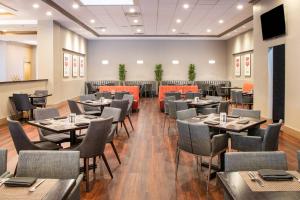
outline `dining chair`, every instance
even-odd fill
[[[8,127],[14,144],[16,150],[19,155],[19,151],[24,150],[58,150],[60,147],[56,144],[52,142],[46,141],[38,141],[34,142],[30,141],[30,140],[24,131],[20,122],[13,120],[8,117],[7,119],[8,123]]]
[[[218,114],[222,112],[226,112],[224,113],[228,114],[229,106],[229,102],[225,101],[221,101],[217,106],[218,107],[205,107],[201,109],[201,114],[206,115],[214,113]]]
[[[164,99],[164,112],[165,116],[164,117],[163,128],[163,132],[164,132],[166,120],[168,119],[169,121],[169,106],[168,108],[169,101],[175,101],[176,99],[176,97],[174,96],[166,96]]]
[[[57,144],[61,146],[61,143],[68,142],[70,142],[70,134],[66,132],[67,133],[55,133],[44,129],[38,128],[38,131],[40,138],[41,141],[49,141]],[[38,121],[52,118],[61,116],[59,114],[59,113],[58,109],[54,108],[43,108],[39,109],[35,109],[34,112],[34,116],[35,120],[39,120]]]
[[[198,116],[197,115],[196,108],[189,108],[189,109],[177,111],[176,113],[178,121],[179,120],[184,120]]]
[[[182,99],[181,98],[181,93],[177,92],[166,92],[165,95],[165,97],[174,96],[176,100]]]
[[[5,149],[0,149],[0,178],[4,178],[1,176],[4,176],[6,171],[7,171],[7,150]]]
[[[147,83],[143,85],[143,89],[144,97],[147,97],[147,93],[149,97],[153,98],[154,94],[153,89],[153,84],[149,83]]]
[[[76,147],[68,149],[68,150],[75,151],[79,151],[80,153],[80,158],[84,158],[84,168],[86,180],[86,190],[90,192],[89,181],[89,158],[93,158],[97,157],[102,158],[108,170],[111,177],[112,179],[113,177],[111,170],[104,154],[105,146],[109,134],[111,130],[113,119],[113,117],[112,117],[104,119],[96,120],[91,121],[86,134],[81,143]]]
[[[82,111],[77,102],[73,100],[68,100],[67,103],[68,101],[69,108],[71,113],[75,113],[77,115],[85,114],[88,115],[97,115],[97,116],[101,114],[101,111]]]
[[[40,107],[46,107],[47,101],[47,97],[42,97],[44,98],[33,98],[33,106]],[[35,90],[34,95],[39,96],[44,96],[48,95],[48,90]]]
[[[90,82],[88,82],[86,83],[87,89],[87,93],[89,94],[93,94],[97,92],[97,89],[94,88]]]
[[[134,100],[134,96],[130,94],[124,94],[123,99],[123,100],[127,100],[129,102],[127,110],[126,116],[128,119],[130,123],[132,130],[134,130],[133,123],[132,125],[131,117],[130,117],[132,113],[132,108]]]
[[[122,100],[124,95],[126,94],[130,94],[131,93],[124,91],[120,91],[122,92],[116,92],[115,95],[114,99],[117,100]]]
[[[236,105],[237,108],[237,91],[233,90],[231,90],[231,95],[230,93],[231,99],[230,101],[232,105]]]
[[[95,93],[96,99],[98,99],[98,100],[102,97],[106,99],[112,99],[112,96],[110,92],[99,92]]]
[[[15,105],[16,110],[17,110],[19,116],[19,113],[21,113],[21,119],[25,119],[24,118],[23,112],[27,112],[29,119],[31,118],[30,113],[31,110],[35,109],[35,105],[34,107],[29,100],[29,98],[28,94],[13,94],[13,96],[12,98]]]
[[[220,134],[212,136],[207,125],[203,124],[195,124],[189,123],[185,121],[177,120],[177,125],[179,134],[176,151],[176,178],[177,176],[178,169],[180,154],[180,152],[183,151],[187,152],[195,156],[197,160],[197,171],[198,169],[198,165],[202,166],[202,157],[209,157],[209,164],[207,180],[207,190],[208,192],[211,170],[212,162],[212,158],[216,156],[220,157],[220,154],[225,152],[228,145],[228,139],[226,134]]]
[[[69,200],[80,200],[80,184],[84,176],[80,172],[80,152],[76,151],[32,151],[28,150],[26,151],[20,151],[19,155],[17,168],[16,173],[16,177],[30,177],[56,179],[75,179],[76,183],[67,198]]]
[[[242,135],[234,133],[230,133],[232,149],[234,149],[240,151],[248,151],[246,152],[253,151],[277,151],[278,149],[278,145],[280,130],[282,124],[282,120],[281,120],[277,123],[269,124],[266,129],[259,128],[254,131],[251,132],[251,135]]]
[[[259,110],[253,110],[243,109],[233,108],[232,111],[232,115],[234,115],[242,117],[247,117],[256,119],[260,119],[261,117],[261,111]]]
[[[185,110],[189,108],[188,105],[189,104],[185,101],[177,100],[179,101],[175,101],[176,107],[176,111]]]
[[[300,150],[298,150],[297,153],[298,166],[298,170],[300,170]]]
[[[90,106],[86,105],[83,105],[83,108],[84,112],[91,112],[89,111],[93,112],[94,110],[94,113],[99,115],[100,113],[101,115],[101,111],[99,107]],[[87,95],[83,95],[79,97],[80,99],[80,101],[86,101],[88,100],[92,101],[96,100],[96,95],[94,94],[89,94]]]
[[[113,142],[114,136],[117,131],[117,124],[120,119],[121,111],[121,109],[117,108],[109,107],[105,107],[103,110],[102,114],[101,114],[100,118],[108,118],[113,117],[113,122],[110,133],[109,133],[107,138],[106,143],[110,143],[115,154],[117,158],[119,163],[121,164],[121,161],[115,146]]]
[[[226,97],[225,89],[222,89],[223,86],[222,85],[218,85],[215,87],[217,96]]]
[[[125,130],[129,139],[130,136],[125,122],[125,119],[127,114],[129,102],[128,100],[113,100],[110,106],[111,107],[117,108],[121,109],[121,114],[119,120],[117,124],[120,123],[122,128],[123,125],[125,129]]]
[[[168,126],[168,133],[169,133],[171,126],[171,121],[174,121],[174,123],[177,117],[176,101],[170,101],[169,99],[168,104],[168,123],[169,121]]]
[[[241,105],[243,109],[245,105],[249,106],[250,107],[253,103],[253,97],[249,96],[244,96],[242,92],[243,91],[237,91],[236,94],[236,103],[237,105]]]

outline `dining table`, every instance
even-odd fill
[[[31,104],[35,103],[34,102],[34,98],[35,99],[47,98],[48,97],[53,95],[51,94],[42,94],[44,95],[40,94],[36,95],[38,94],[29,94],[28,97],[30,100]]]
[[[266,181],[262,179],[257,175],[257,177],[262,181],[263,187],[261,184],[251,181],[251,178],[246,176],[248,172],[217,172],[218,181],[221,185],[226,193],[226,197],[233,200],[300,200],[300,185],[299,181],[300,174],[296,171],[287,171],[297,177],[292,180],[288,181]]]
[[[35,183],[30,187],[9,187],[4,185],[4,184],[0,186],[0,199],[11,200],[21,199],[25,199],[30,200],[30,199],[39,200],[63,200],[68,199],[68,196],[76,184],[76,180],[74,179],[45,179],[41,184],[36,187],[35,191],[31,190],[29,192],[30,188],[34,187],[44,179],[37,179]]]
[[[112,104],[112,99],[101,99],[97,100],[93,100],[75,101],[79,104],[80,104],[87,106],[94,107],[98,107],[102,110],[101,111],[103,110],[105,106],[110,106],[111,102]]]

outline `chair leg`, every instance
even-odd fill
[[[130,136],[127,128],[127,127],[124,121],[120,124],[123,124],[125,129],[129,139]]]
[[[89,184],[89,158],[84,158],[85,167],[85,171],[86,183],[86,191],[89,192],[90,191]]]
[[[118,135],[118,129],[119,123],[118,121],[116,128],[116,135]]]
[[[176,173],[175,171],[176,175],[176,179],[177,179],[177,175],[179,163],[180,153],[180,149],[178,149],[176,157],[177,158],[176,161]]]
[[[133,131],[134,129],[131,119],[130,115],[127,116],[129,121],[132,128]]]
[[[118,160],[119,164],[121,164],[121,161],[115,146],[113,142],[114,141],[110,142],[111,145],[116,156]]]
[[[93,157],[93,173],[95,173],[96,167],[96,157]]]
[[[209,185],[211,172],[212,159],[212,155],[209,159],[209,167],[208,172],[207,185],[207,193],[209,189]]]
[[[113,180],[113,174],[112,173],[109,165],[104,154],[102,154],[102,158],[106,166],[107,170],[108,170],[111,177]]]

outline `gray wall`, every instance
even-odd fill
[[[192,63],[196,65],[197,75],[196,80],[223,80],[227,78],[226,71],[226,41],[172,40],[89,40],[88,43],[88,69],[87,67],[88,80],[118,80],[118,65],[123,62],[126,66],[127,72],[126,80],[154,80],[154,72],[155,64],[162,64],[164,72],[163,80],[188,80],[188,65]],[[171,61],[175,59],[181,62],[179,65],[173,65]],[[209,59],[213,59],[217,62],[213,65],[207,63]],[[109,65],[102,65],[101,60],[109,60]],[[135,62],[140,59],[144,61],[144,64],[139,65]]]

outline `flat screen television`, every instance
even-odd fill
[[[263,40],[265,40],[283,35],[286,33],[285,20],[284,11],[284,7],[285,6],[281,5],[265,13],[260,16],[261,20],[261,23]]]

